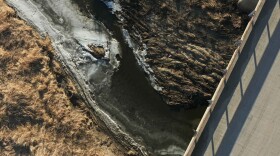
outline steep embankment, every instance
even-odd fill
[[[63,70],[61,65],[56,61],[54,51],[48,38],[42,39],[37,32],[36,32],[22,20],[18,18],[13,9],[7,6],[3,0],[0,0],[0,153],[7,155],[105,155],[123,155],[121,147],[100,128],[92,115],[77,91],[72,81]]]
[[[236,1],[229,1],[205,0],[161,0],[157,1],[151,0],[141,0],[133,1],[119,0],[123,10],[119,13],[125,18],[124,22],[125,29],[128,29],[131,35],[140,45],[146,44],[148,48],[145,60],[153,70],[153,74],[156,78],[156,83],[163,88],[159,92],[169,105],[183,105],[187,107],[207,103],[206,100],[209,100],[214,92],[217,85],[230,58],[236,47],[234,44],[238,40],[246,26],[246,15],[239,13],[236,5]],[[142,37],[138,38],[138,33]]]

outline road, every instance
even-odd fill
[[[279,21],[280,15],[280,0],[267,0],[252,32],[243,50],[228,82],[207,124],[205,129],[194,150],[193,155],[204,155],[208,156],[215,155],[219,156],[236,155],[242,155],[246,156],[255,155],[265,155],[269,156],[280,155],[280,67],[280,25]]]

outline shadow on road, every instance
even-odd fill
[[[264,83],[273,64],[278,53],[280,46],[279,42],[280,30],[280,26],[278,21],[276,32],[274,32],[270,41],[259,64],[253,77],[237,109],[225,135],[221,143],[221,146],[219,147],[216,155],[229,155],[246,120],[259,94]]]

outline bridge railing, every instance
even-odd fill
[[[224,88],[226,83],[229,78],[236,63],[239,57],[239,56],[243,49],[253,29],[254,25],[257,20],[266,0],[259,0],[259,1],[256,7],[252,13],[250,13],[251,18],[240,40],[238,48],[235,50],[229,63],[225,71],[224,75],[220,81],[216,90],[214,94],[209,102],[210,104],[207,108],[196,130],[196,132],[192,138],[185,152],[184,156],[191,156],[192,153],[195,147],[197,142],[201,135],[211,115],[211,113],[215,107],[220,96]]]

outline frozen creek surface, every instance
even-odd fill
[[[188,144],[193,134],[192,130],[196,127],[203,113],[203,109],[185,110],[172,109],[164,103],[146,79],[145,74],[139,65],[138,65],[132,50],[125,41],[124,37],[110,32],[103,24],[95,19],[104,18],[100,21],[114,22],[109,17],[113,16],[110,11],[102,1],[94,0],[85,5],[89,7],[93,16],[84,16],[79,10],[88,8],[82,8],[68,0],[25,0],[7,0],[7,2],[17,10],[20,16],[26,20],[41,32],[41,34],[50,36],[61,60],[70,71],[79,84],[89,102],[93,108],[96,115],[102,120],[112,133],[122,144],[128,148],[133,148],[143,155],[182,155]],[[106,52],[105,59],[95,59],[89,52],[89,44],[105,47]],[[106,0],[106,4],[113,9],[121,9],[111,1]],[[123,57],[119,63],[116,58],[117,53]],[[98,10],[96,16],[94,10]],[[100,11],[104,13],[98,15]]]

